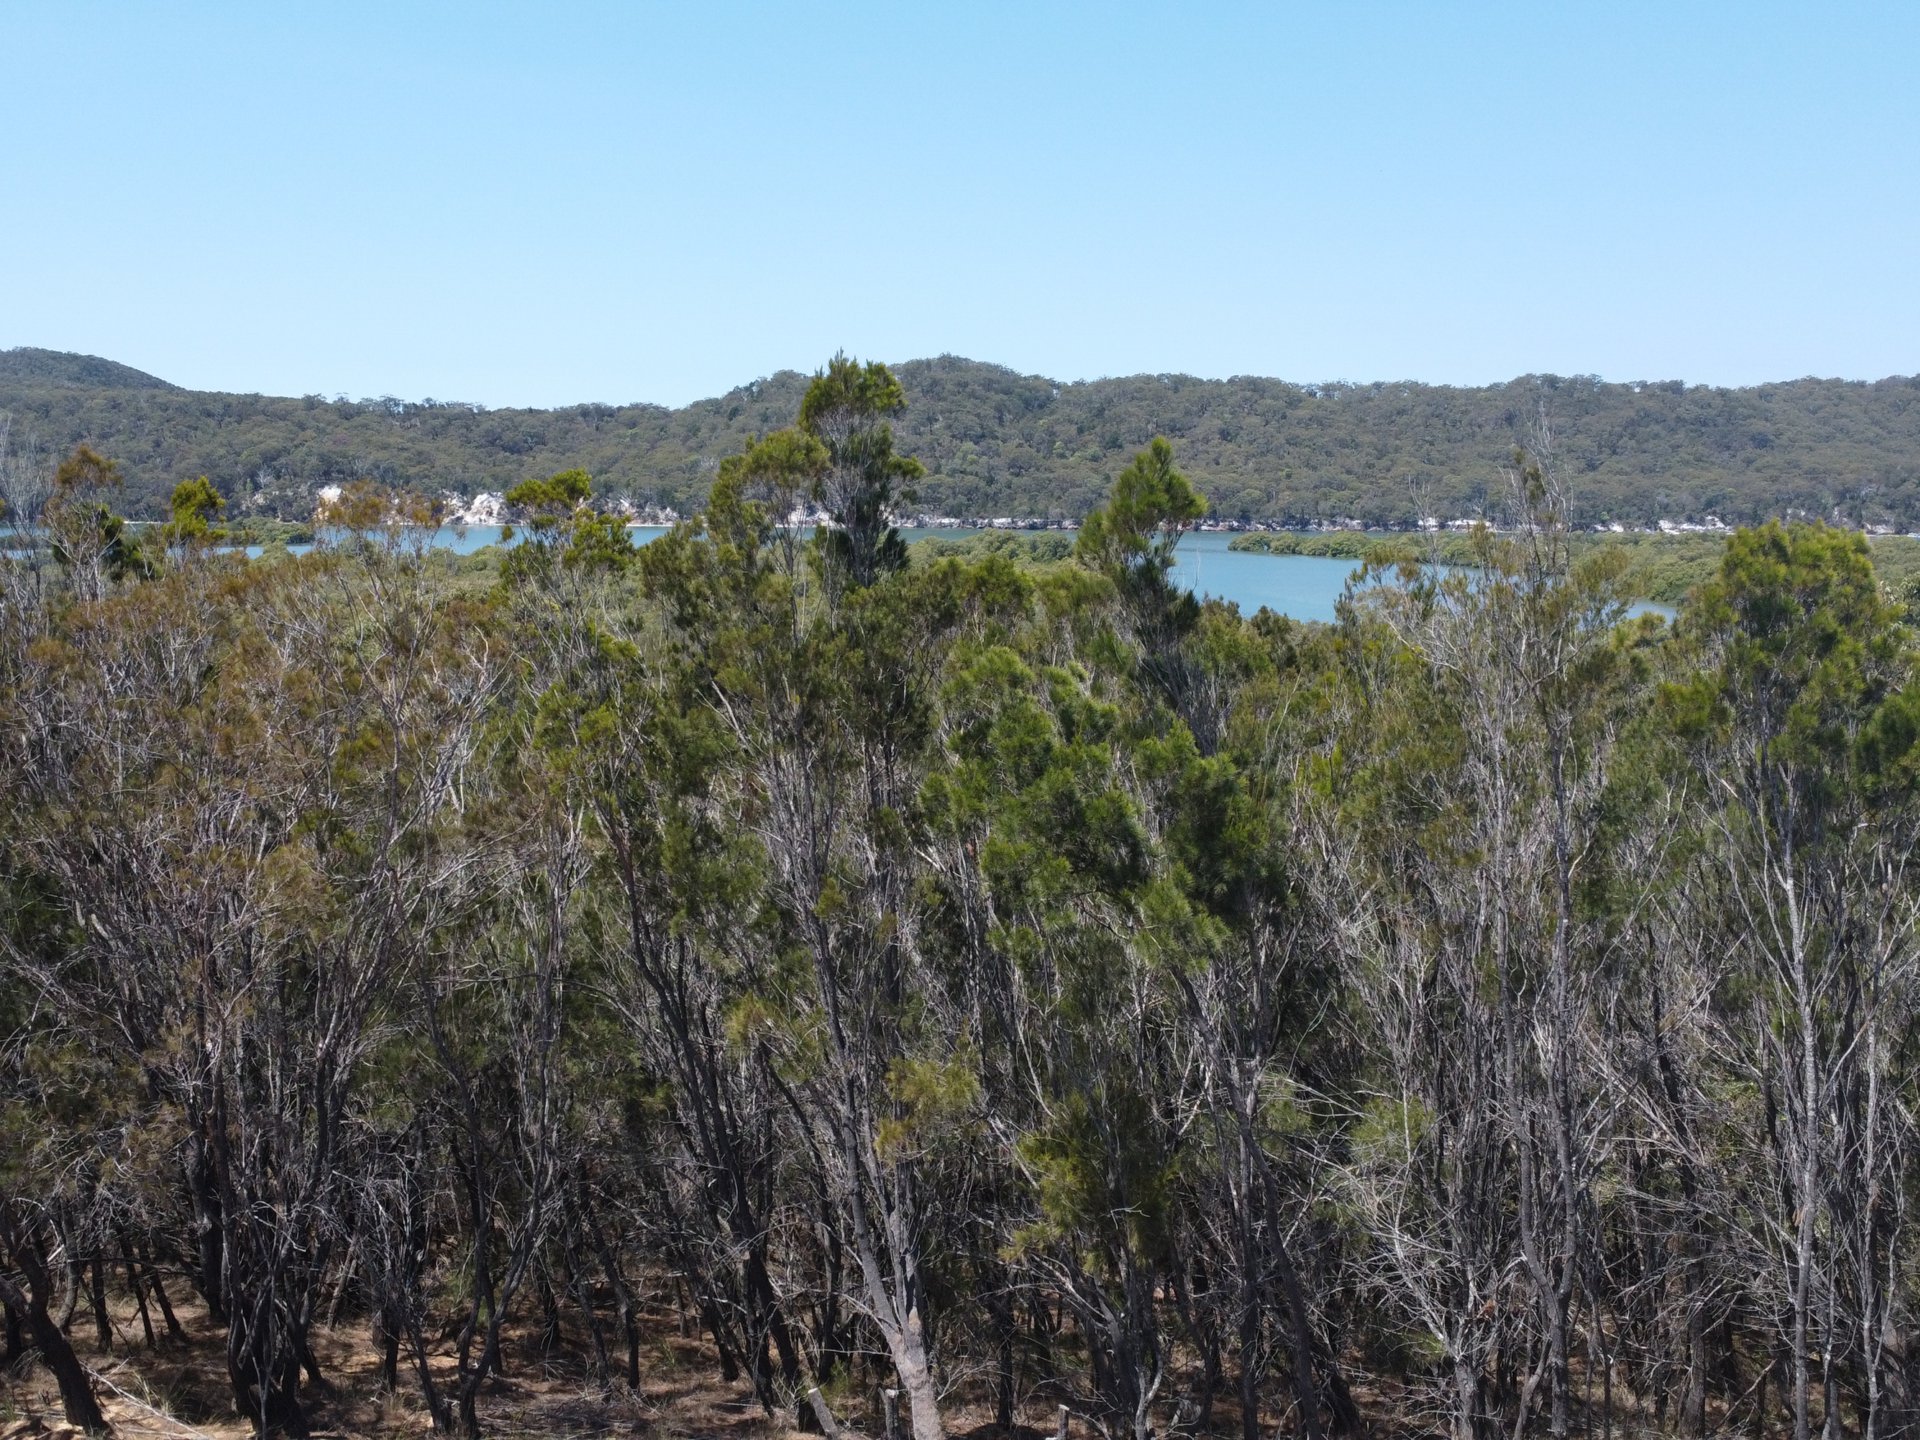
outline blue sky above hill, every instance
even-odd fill
[[[0,111],[0,343],[97,352],[196,388],[556,404],[582,400],[683,402],[781,368],[810,368],[837,348],[896,360],[950,351],[1064,379],[1147,371],[1482,383],[1533,370],[1737,384],[1812,374],[1868,378],[1920,370],[1919,6],[1908,4],[777,5],[95,5],[28,1],[5,8]]]

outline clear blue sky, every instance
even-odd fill
[[[1147,371],[1482,383],[1534,370],[1738,384],[1810,374],[1869,378],[1920,370],[1920,4],[1529,3],[674,5],[124,4],[0,0],[0,341],[103,354],[194,387],[552,405],[581,400],[683,402],[783,368],[812,368],[836,349],[891,360],[954,352],[1064,379]]]

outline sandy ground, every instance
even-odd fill
[[[532,1325],[510,1327],[504,1347],[508,1372],[490,1383],[478,1410],[488,1438],[646,1436],[654,1440],[802,1440],[802,1431],[763,1412],[746,1381],[723,1381],[711,1343],[686,1332],[686,1320],[665,1294],[655,1294],[642,1313],[641,1386],[596,1383],[588,1374],[586,1330],[577,1314],[564,1314],[561,1343],[546,1354]],[[136,1312],[123,1296],[113,1308],[114,1343],[102,1351],[84,1306],[72,1328],[73,1343],[95,1378],[95,1391],[116,1434],[128,1440],[245,1440],[252,1429],[234,1413],[225,1380],[223,1330],[208,1321],[203,1309],[176,1294],[175,1309],[187,1339],[170,1341],[154,1315],[158,1341],[149,1347]],[[421,1437],[432,1431],[403,1350],[400,1389],[388,1394],[379,1385],[379,1358],[364,1320],[342,1318],[337,1327],[317,1327],[312,1341],[326,1381],[305,1391],[316,1440],[343,1437]],[[62,1440],[65,1434],[56,1388],[46,1371],[31,1363],[0,1374],[0,1440]],[[1055,1410],[1050,1400],[1034,1396],[1012,1437],[1001,1437],[987,1409],[956,1403],[948,1414],[950,1435],[962,1440],[1052,1440]],[[859,1393],[875,1392],[865,1404],[842,1395],[836,1399],[851,1440],[879,1431],[877,1383],[861,1383]],[[451,1337],[437,1344],[430,1357],[437,1379],[449,1385],[456,1369]],[[1073,1440],[1099,1440],[1089,1428],[1076,1425]],[[619,1327],[609,1323],[610,1344]]]
[[[587,1330],[578,1313],[563,1312],[560,1342],[545,1352],[536,1326],[523,1321],[505,1334],[506,1373],[491,1382],[478,1407],[483,1434],[488,1438],[645,1436],[652,1440],[804,1440],[788,1417],[767,1417],[744,1379],[731,1385],[722,1379],[713,1347],[693,1331],[664,1285],[643,1299],[639,1388],[597,1382],[589,1375]],[[115,1433],[124,1440],[244,1440],[252,1428],[234,1413],[225,1380],[224,1333],[196,1303],[174,1298],[185,1341],[169,1340],[153,1316],[159,1339],[150,1346],[132,1303],[122,1296],[113,1310],[114,1343],[100,1349],[90,1312],[78,1314],[71,1334]],[[314,1439],[426,1437],[432,1430],[403,1351],[400,1389],[390,1394],[379,1386],[379,1357],[364,1320],[343,1318],[336,1327],[318,1326],[312,1339],[326,1382],[305,1390]],[[30,1361],[0,1372],[0,1440],[69,1440],[52,1377]],[[965,1385],[942,1408],[951,1440],[1053,1440],[1058,1411],[1054,1396],[1042,1389],[1024,1396],[1011,1436],[992,1423],[990,1405],[967,1399]],[[878,1389],[885,1367],[878,1364],[856,1374],[833,1400],[850,1440],[879,1434]],[[1356,1384],[1355,1398],[1375,1435],[1422,1432],[1404,1393]],[[1652,1433],[1630,1397],[1619,1392],[1616,1440]],[[1208,1427],[1215,1436],[1239,1436],[1241,1416],[1229,1397],[1220,1396]],[[437,1380],[449,1388],[455,1371],[453,1338],[448,1335],[429,1355]],[[1264,1414],[1263,1434],[1292,1433],[1293,1415]],[[1095,1428],[1075,1418],[1069,1440],[1101,1440]],[[1168,1394],[1198,1377],[1184,1373],[1169,1380]],[[618,1328],[605,1313],[611,1345]]]
[[[799,1433],[764,1416],[748,1385],[723,1383],[710,1346],[682,1335],[676,1314],[656,1309],[645,1316],[639,1390],[591,1382],[572,1326],[563,1330],[562,1345],[547,1355],[524,1329],[509,1334],[506,1346],[507,1374],[491,1383],[479,1406],[483,1429],[489,1437],[713,1437],[717,1440],[788,1440]],[[116,1343],[104,1353],[96,1346],[92,1318],[83,1312],[72,1327],[75,1346],[96,1378],[96,1392],[116,1433],[128,1440],[245,1440],[251,1427],[234,1415],[225,1380],[223,1335],[197,1307],[176,1302],[176,1312],[188,1337],[185,1343],[162,1338],[150,1349],[130,1305],[115,1308]],[[313,1345],[327,1381],[306,1391],[315,1436],[392,1437],[427,1435],[432,1427],[403,1359],[400,1391],[383,1393],[378,1380],[379,1358],[363,1321],[343,1319],[336,1328],[317,1328]],[[32,1365],[0,1376],[0,1440],[58,1436],[62,1426],[57,1390],[44,1370]],[[436,1377],[450,1383],[454,1372],[453,1341],[448,1338],[431,1355]]]

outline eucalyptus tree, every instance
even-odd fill
[[[729,752],[688,658],[678,667],[654,609],[679,607],[693,633],[721,644],[729,618],[703,580],[727,573],[728,529],[739,517],[740,459],[726,461],[698,543],[687,530],[664,539],[647,554],[648,582],[664,601],[635,590],[632,546],[585,508],[586,476],[564,475],[517,489],[515,502],[534,509],[533,534],[504,576],[537,658],[529,678],[534,718],[531,740],[597,837],[618,900],[598,906],[596,986],[636,1051],[638,1072],[661,1087],[672,1123],[636,1139],[673,1148],[643,1167],[659,1203],[651,1223],[665,1254],[686,1275],[728,1373],[743,1359],[761,1404],[771,1412],[800,1388],[803,1355],[774,1279],[773,1189],[783,1175],[775,1150],[770,1095],[755,1063],[742,1064],[727,1024],[739,990],[713,937],[737,919],[732,906],[752,904],[756,861],[710,804],[716,768]],[[752,457],[779,453],[790,432],[749,452],[755,479],[771,468]],[[799,436],[803,463],[818,448]]]
[[[824,1185],[824,1161],[815,1147],[795,1145],[787,1167],[779,1159],[792,1107],[782,1100],[768,1041],[739,1022],[756,1013],[763,956],[754,931],[765,899],[767,857],[742,822],[733,781],[743,757],[744,715],[719,687],[757,659],[792,654],[817,610],[790,517],[792,497],[810,484],[823,452],[813,439],[789,430],[723,463],[712,499],[701,520],[659,539],[642,556],[643,587],[671,626],[652,667],[640,666],[638,653],[609,655],[597,681],[623,721],[615,747],[597,752],[599,814],[623,897],[622,927],[628,954],[614,976],[614,1007],[671,1088],[676,1134],[700,1183],[683,1186],[671,1168],[660,1177],[671,1248],[688,1272],[725,1365],[744,1359],[762,1407],[801,1402],[803,1346],[777,1277],[807,1266],[777,1254],[773,1214],[797,1169]],[[840,1346],[829,1304],[816,1344],[815,1376],[829,1372]],[[829,1256],[838,1252],[838,1209],[826,1216]],[[830,1257],[823,1268],[837,1300],[836,1269]]]
[[[815,496],[834,522],[821,547],[831,590],[865,587],[906,565],[905,546],[893,524],[893,506],[910,498],[910,485],[925,473],[918,461],[895,453],[892,429],[887,417],[906,408],[905,391],[887,367],[875,361],[864,365],[839,353],[811,381],[801,403],[797,427],[825,449]]]
[[[1539,774],[1539,894],[1517,906],[1516,921],[1536,927],[1530,943],[1545,949],[1544,958],[1519,954],[1507,1027],[1506,1097],[1520,1170],[1517,1215],[1521,1251],[1545,1332],[1551,1431],[1561,1437],[1572,1427],[1572,1348],[1582,1302],[1590,1319],[1588,1365],[1606,1376],[1610,1423],[1611,1371],[1603,1313],[1607,1297],[1595,1291],[1595,1186],[1606,1168],[1617,1097],[1598,1083],[1583,1048],[1608,1049],[1604,937],[1577,910],[1575,894],[1599,833],[1599,801],[1612,761],[1620,708],[1613,632],[1625,614],[1619,557],[1604,553],[1575,564],[1569,542],[1568,499],[1545,459],[1520,451],[1510,478],[1519,518],[1511,590],[1495,580],[1495,668],[1509,669],[1518,682],[1526,727],[1534,731]],[[1528,843],[1524,824],[1514,855],[1523,856]]]
[[[8,1195],[0,1206],[0,1261],[7,1269],[0,1273],[0,1300],[10,1318],[17,1318],[58,1385],[64,1419],[88,1435],[105,1434],[108,1428],[89,1374],[51,1308],[56,1287],[48,1256],[55,1247],[47,1238],[47,1217],[33,1197]]]
[[[1607,1371],[1594,1261],[1593,1192],[1604,1165],[1614,1099],[1583,1062],[1602,988],[1599,938],[1576,912],[1580,867],[1590,859],[1612,742],[1612,631],[1624,611],[1614,591],[1618,562],[1570,563],[1562,500],[1540,464],[1522,455],[1513,477],[1520,526],[1512,541],[1481,534],[1479,567],[1463,574],[1407,569],[1400,586],[1370,587],[1348,601],[1357,696],[1382,695],[1380,714],[1354,714],[1347,728],[1391,741],[1381,773],[1403,808],[1365,821],[1370,843],[1387,845],[1387,863],[1372,880],[1334,862],[1331,904],[1367,918],[1349,933],[1372,974],[1374,1050],[1387,1064],[1356,1156],[1355,1193],[1380,1248],[1374,1261],[1390,1299],[1427,1333],[1453,1369],[1453,1429],[1464,1440],[1488,1424],[1487,1364],[1511,1371],[1517,1349],[1526,1378],[1514,1403],[1523,1421],[1544,1382],[1552,1434],[1569,1433],[1573,1350],[1582,1304],[1591,1318],[1589,1363]],[[1504,1331],[1511,1274],[1524,1274],[1534,1325]]]
[[[978,853],[980,977],[1005,988],[982,1003],[1011,1051],[983,1110],[1025,1192],[1002,1241],[1069,1306],[1088,1345],[1090,1393],[1082,1408],[1095,1423],[1147,1435],[1173,1356],[1154,1298],[1167,1271],[1173,1216],[1175,1159],[1185,1116],[1169,1065],[1168,1027],[1179,1022],[1139,933],[1154,883],[1150,841],[1125,781],[1121,711],[1096,693],[1085,669],[1033,666],[1003,646],[980,651],[950,682],[961,707],[951,720],[949,764],[929,799],[941,828]]]
[[[1443,671],[1421,663],[1390,622],[1367,613],[1382,603],[1411,603],[1415,620],[1426,610],[1422,599],[1390,593],[1346,617],[1331,728],[1339,741],[1305,767],[1304,777],[1323,798],[1311,815],[1320,861],[1305,872],[1366,1004],[1355,1016],[1367,1062],[1356,1125],[1341,1173],[1347,1205],[1362,1236],[1352,1271],[1418,1363],[1411,1403],[1462,1440],[1489,1434],[1496,1405],[1494,1366],[1511,1330],[1514,1231],[1509,1152],[1497,1105],[1500,1051],[1497,1018],[1480,959],[1478,928],[1486,899],[1473,823],[1475,796],[1456,780],[1467,741]]]
[[[1212,1134],[1194,1153],[1210,1153],[1218,1169],[1188,1179],[1199,1211],[1220,1214],[1213,1244],[1225,1243],[1221,1276],[1239,1288],[1228,1309],[1238,1335],[1242,1433],[1257,1432],[1270,1329],[1284,1333],[1299,1415],[1307,1434],[1320,1434],[1323,1408],[1343,1431],[1358,1425],[1338,1359],[1320,1337],[1294,1250],[1305,1239],[1312,1192],[1290,1182],[1320,1165],[1313,1148],[1324,1127],[1308,1119],[1329,1080],[1318,1023],[1337,994],[1331,953],[1319,942],[1305,891],[1289,873],[1296,823],[1289,811],[1292,778],[1282,766],[1298,761],[1297,727],[1264,709],[1285,694],[1259,632],[1221,608],[1205,609],[1170,577],[1179,538],[1205,514],[1206,503],[1175,467],[1169,442],[1157,437],[1116,479],[1108,501],[1087,518],[1075,552],[1115,586],[1119,642],[1136,682],[1131,764],[1142,810],[1181,909],[1163,973],[1185,1023],[1183,1035],[1200,1078],[1193,1101]],[[1214,1354],[1214,1342],[1196,1334],[1204,1356]]]
[[[1889,1383],[1908,1391],[1887,1350],[1903,1299],[1899,1261],[1911,1141],[1907,1055],[1914,1015],[1915,935],[1908,857],[1915,839],[1912,778],[1920,704],[1912,687],[1912,642],[1875,580],[1861,537],[1819,527],[1772,525],[1734,536],[1719,574],[1688,613],[1686,628],[1702,648],[1699,670],[1666,691],[1673,723],[1702,769],[1710,864],[1721,886],[1726,943],[1738,976],[1714,1008],[1725,1064],[1761,1104],[1738,1111],[1741,1146],[1757,1168],[1779,1177],[1750,1191],[1755,1252],[1774,1259],[1771,1291],[1783,1301],[1795,1440],[1811,1434],[1816,1365],[1828,1432],[1840,1426],[1843,1372],[1856,1375],[1861,1432],[1882,1431]]]
[[[574,1127],[564,1052],[576,891],[586,867],[577,814],[537,793],[511,826],[516,863],[485,918],[455,945],[437,945],[420,987],[422,1016],[447,1118],[446,1141],[462,1214],[465,1270],[456,1337],[451,1416],[423,1356],[418,1357],[422,1386],[437,1427],[453,1423],[464,1436],[479,1437],[478,1401],[484,1385],[503,1365],[502,1331],[562,1209],[566,1174],[578,1166],[586,1145]]]
[[[977,602],[962,566],[905,572],[885,512],[891,485],[912,468],[894,456],[882,415],[899,404],[898,387],[881,366],[857,367],[841,357],[817,380],[801,413],[805,439],[765,441],[725,471],[700,530],[689,527],[650,546],[642,570],[672,618],[684,662],[683,681],[716,722],[725,753],[713,792],[754,846],[759,883],[743,914],[712,939],[747,983],[733,1031],[789,1117],[805,1160],[828,1202],[829,1254],[846,1254],[848,1296],[879,1335],[900,1378],[918,1440],[942,1434],[924,1251],[927,1242],[926,1155],[905,1141],[916,1108],[902,1077],[951,1068],[956,1037],[939,1033],[918,932],[922,902],[915,889],[917,800],[941,658]],[[765,505],[746,490],[820,467],[825,447],[823,491],[837,526],[815,539],[827,580],[822,594],[790,562],[794,551]],[[749,1213],[736,1192],[730,1212]]]
[[[110,1123],[154,1171],[178,1157],[198,1248],[192,1278],[227,1327],[227,1368],[236,1406],[262,1429],[302,1430],[301,1371],[318,1372],[306,1334],[341,1231],[343,1148],[372,1027],[419,942],[468,891],[472,857],[455,839],[461,773],[492,694],[497,663],[481,629],[459,628],[400,572],[370,579],[361,562],[329,557],[287,568],[196,567],[95,599],[86,574],[52,644],[35,653],[29,703],[15,709],[12,741],[25,757],[16,854],[78,920],[58,954],[12,953],[72,1045],[124,1075],[124,1111]],[[131,1206],[167,1205],[169,1189],[150,1173],[122,1199]]]
[[[7,1363],[14,1365],[29,1346],[56,1379],[65,1420],[89,1434],[105,1431],[105,1421],[89,1375],[67,1332],[81,1290],[75,1267],[93,1249],[89,1237],[75,1228],[73,1208],[64,1202],[73,1194],[74,1147],[68,1142],[72,1131],[88,1124],[106,1129],[100,1111],[114,1108],[101,1085],[46,1053],[37,1036],[46,1026],[45,999],[19,960],[23,955],[50,957],[65,948],[68,922],[56,900],[16,859],[5,837],[12,834],[12,797],[0,782],[0,930],[7,938],[0,952],[0,1066],[0,1304],[7,1321]]]
[[[176,561],[205,550],[211,544],[225,538],[225,533],[216,524],[226,508],[226,502],[205,475],[180,482],[174,489],[168,503],[169,519],[158,531],[158,539]]]
[[[83,601],[103,598],[115,583],[131,578],[144,578],[152,573],[152,561],[127,529],[125,519],[113,510],[111,500],[124,486],[119,465],[82,442],[55,469],[51,489],[37,518],[74,594]]]
[[[1118,595],[1118,614],[1125,639],[1136,647],[1142,673],[1193,730],[1205,749],[1212,749],[1223,717],[1203,704],[1186,640],[1200,617],[1197,599],[1170,578],[1179,539],[1206,514],[1206,500],[1174,465],[1172,447],[1164,437],[1155,437],[1116,478],[1107,501],[1088,515],[1075,542],[1075,556],[1110,579]]]
[[[1344,1434],[1361,1428],[1341,1358],[1326,1337],[1322,1304],[1341,1275],[1325,1257],[1332,1157],[1342,1146],[1354,1061],[1344,1014],[1351,1000],[1337,947],[1305,873],[1315,862],[1301,779],[1323,737],[1311,717],[1321,657],[1307,658],[1210,606],[1188,645],[1188,709],[1220,725],[1218,753],[1202,756],[1196,739],[1179,723],[1146,756],[1157,838],[1189,910],[1188,930],[1167,970],[1180,998],[1203,1079],[1199,1094],[1214,1168],[1194,1167],[1195,1207],[1213,1220],[1219,1272],[1239,1288],[1230,1310],[1237,1330],[1241,1426],[1249,1438],[1260,1428],[1260,1381],[1274,1358],[1285,1357],[1302,1430],[1318,1435],[1325,1421]]]

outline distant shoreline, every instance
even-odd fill
[[[1148,375],[1066,384],[948,356],[893,367],[908,399],[894,424],[896,447],[926,467],[912,507],[977,528],[1066,529],[1101,502],[1130,453],[1158,434],[1172,442],[1181,472],[1211,500],[1216,525],[1259,533],[1303,527],[1416,528],[1421,517],[1469,517],[1497,506],[1514,449],[1544,409],[1553,419],[1554,463],[1570,484],[1576,524],[1747,523],[1793,513],[1920,530],[1920,376],[1868,382],[1802,380],[1735,389],[1543,376],[1467,388],[1402,383],[1301,385],[1249,378],[1221,381]],[[163,519],[173,485],[206,474],[236,512],[306,520],[317,488],[362,479],[466,504],[482,493],[502,494],[529,477],[577,468],[592,474],[598,494],[662,516],[701,509],[722,459],[793,420],[807,376],[785,371],[686,406],[608,405],[485,409],[382,397],[358,400],[214,393],[181,389],[100,359],[33,350],[0,352],[0,410],[10,414],[14,436],[52,457],[83,440],[121,464],[126,514]]]

